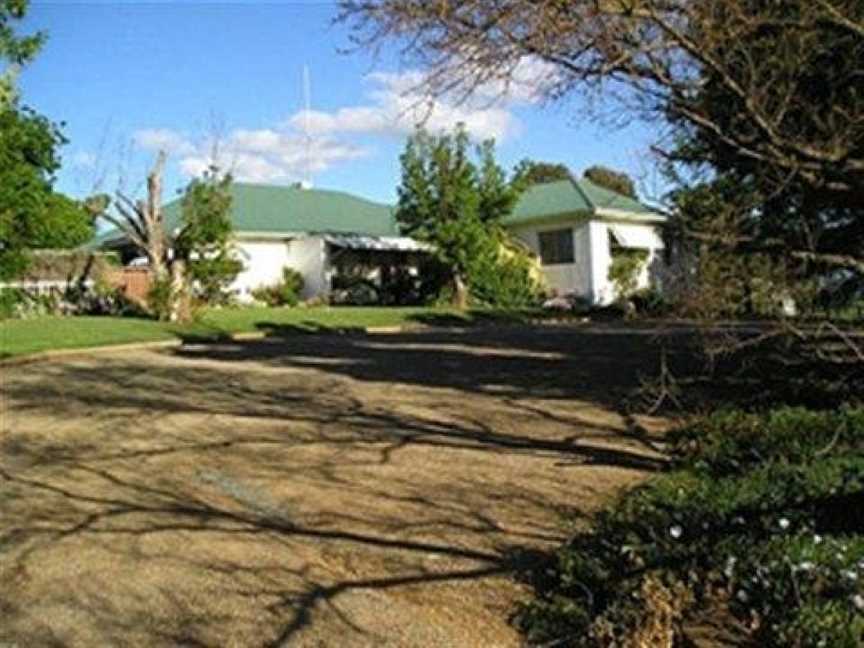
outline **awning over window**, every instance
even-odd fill
[[[328,234],[323,237],[327,243],[344,249],[412,252],[431,251],[431,246],[409,237],[385,237],[348,234]]]
[[[664,248],[664,244],[656,228],[653,225],[609,223],[608,227],[611,234],[619,245],[625,248],[648,249],[660,249]]]

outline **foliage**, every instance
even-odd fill
[[[23,291],[17,288],[3,287],[0,290],[0,320],[7,319],[14,317],[25,298]]]
[[[637,290],[630,295],[629,299],[633,305],[637,314],[652,317],[667,316],[674,312],[675,305],[670,300],[663,291],[651,287],[641,289]]]
[[[403,55],[429,67],[427,90],[434,95],[483,96],[491,85],[520,81],[528,63],[542,68],[544,81],[534,91],[552,102],[580,96],[594,114],[622,124],[633,118],[667,125],[655,149],[667,162],[668,184],[677,190],[716,194],[718,209],[694,214],[673,197],[671,206],[680,222],[680,237],[666,249],[682,248],[680,269],[695,316],[740,315],[766,310],[774,317],[792,303],[806,303],[814,290],[840,285],[844,295],[860,295],[864,281],[864,95],[861,91],[861,63],[864,58],[864,4],[859,0],[707,0],[669,3],[664,0],[542,2],[465,0],[459,3],[377,0],[341,0],[341,18],[352,25],[357,43],[374,48],[389,40],[401,42]],[[796,327],[794,338],[810,335],[805,327]],[[864,354],[860,345],[852,352],[859,360]],[[691,278],[690,265],[701,265]],[[779,330],[795,324],[786,319]]]
[[[253,297],[258,301],[273,307],[295,306],[299,303],[301,294],[305,283],[303,276],[300,272],[289,267],[284,267],[282,273],[282,280],[277,284],[270,286],[263,286],[255,289],[252,293]]]
[[[536,261],[520,247],[512,244],[507,237],[502,235],[497,242],[496,248],[478,256],[470,266],[470,273],[472,289],[472,295],[476,305],[501,308],[515,308],[539,305],[541,288],[535,276]]]
[[[517,164],[513,174],[524,186],[528,186],[564,180],[571,180],[571,175],[569,170],[564,164],[547,162],[535,161],[528,159],[524,159]]]
[[[618,172],[603,166],[595,165],[585,170],[584,177],[597,185],[637,200],[637,196],[634,182],[626,173]]]
[[[17,96],[15,85],[17,72],[21,66],[30,62],[40,50],[45,38],[44,32],[25,36],[16,35],[13,26],[13,22],[23,20],[29,4],[28,0],[0,0],[0,62],[7,61],[7,66],[0,71],[0,111],[15,103]]]
[[[81,250],[39,250],[32,253],[26,271],[21,274],[20,279],[26,281],[67,281],[105,278],[120,261],[115,253],[92,252]]]
[[[34,219],[32,236],[29,242],[30,247],[38,249],[66,249],[78,247],[90,241],[95,234],[94,218],[81,203],[59,193],[52,193],[46,198],[44,208],[38,219]]]
[[[54,287],[46,290],[26,287],[0,288],[0,319],[32,319],[50,316],[72,316],[97,315],[118,316],[141,315],[141,308],[127,299],[121,289],[97,280],[92,283],[73,282],[61,287]]]
[[[182,201],[181,231],[174,241],[175,256],[186,261],[186,280],[190,285],[196,298],[205,304],[225,304],[230,298],[228,288],[243,268],[242,263],[235,257],[231,242],[233,228],[231,218],[231,175],[220,176],[212,169],[200,179],[193,180],[186,189]]]
[[[462,306],[466,305],[469,297],[484,303],[498,305],[500,301],[511,302],[517,294],[530,292],[528,284],[519,289],[512,283],[523,274],[518,263],[505,261],[500,250],[504,235],[499,221],[512,210],[520,194],[521,182],[509,181],[494,159],[494,142],[488,140],[476,148],[478,163],[471,161],[469,136],[461,125],[454,133],[434,136],[420,129],[409,140],[401,157],[402,179],[399,189],[399,201],[396,215],[403,233],[432,243],[438,263],[447,270],[455,301]],[[505,276],[502,283],[494,278],[496,270]],[[497,295],[497,287],[505,288],[506,294]]]
[[[16,276],[27,266],[27,249],[39,242],[40,222],[53,200],[51,186],[53,174],[60,165],[55,150],[65,141],[52,123],[30,110],[13,106],[5,108],[0,107],[0,279],[6,279]]]
[[[166,276],[158,277],[153,275],[147,295],[146,301],[149,312],[157,319],[161,321],[169,321],[171,318],[171,314],[175,307],[176,297],[176,287],[170,277]]]
[[[620,248],[612,251],[612,257],[608,272],[608,279],[613,282],[619,299],[625,299],[637,290],[640,272],[644,269],[648,256],[648,250]]]
[[[519,622],[533,641],[549,641],[573,636],[582,645],[624,645],[645,628],[646,611],[657,605],[659,587],[674,604],[664,626],[676,641],[683,641],[688,619],[732,617],[737,620],[737,632],[763,646],[857,646],[864,638],[864,517],[861,513],[864,489],[864,409],[819,414],[798,409],[785,409],[759,416],[730,412],[714,415],[676,433],[677,468],[624,495],[611,509],[600,514],[592,531],[578,535],[558,552],[557,569],[542,589],[541,597],[522,611]],[[654,600],[645,594],[653,582]]]
[[[19,103],[14,79],[20,67],[30,62],[37,54],[45,38],[43,32],[21,37],[15,33],[14,23],[23,19],[28,6],[27,0],[0,0],[0,64],[7,63],[0,71],[0,280],[12,278],[21,273],[27,265],[27,249],[35,247],[74,247],[89,237],[90,219],[72,200],[52,192],[53,175],[59,167],[57,150],[65,141],[56,125]]]

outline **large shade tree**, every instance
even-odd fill
[[[864,273],[861,230],[864,205],[864,98],[861,62],[864,58],[864,4],[858,0],[581,0],[498,1],[342,0],[342,17],[353,25],[357,43],[374,46],[392,40],[402,45],[405,56],[428,67],[431,87],[441,93],[466,92],[493,87],[506,88],[527,61],[543,61],[549,68],[543,90],[547,98],[602,93],[604,111],[668,124],[669,138],[657,148],[669,160],[694,172],[703,166],[746,182],[764,216],[781,224],[763,231],[745,233],[750,247],[782,245],[790,257]],[[779,209],[770,201],[783,194]],[[799,224],[790,230],[784,226],[790,220]],[[742,204],[742,213],[755,207]]]
[[[14,29],[26,13],[27,3],[23,0],[0,0],[0,115],[0,280],[16,276],[26,267],[28,250],[39,247],[72,247],[85,241],[92,234],[92,219],[80,204],[52,191],[54,176],[60,165],[58,150],[65,140],[55,124],[21,103],[15,83],[19,69],[34,58],[44,40],[44,34],[18,35]]]

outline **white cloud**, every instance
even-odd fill
[[[136,145],[143,149],[152,151],[159,150],[163,150],[167,153],[174,155],[189,155],[195,152],[195,147],[191,141],[184,135],[176,131],[162,128],[148,129],[136,131],[133,135],[133,139]]]
[[[539,102],[544,92],[557,82],[554,66],[534,58],[526,58],[519,63],[506,80],[492,80],[477,89],[476,93],[466,101],[459,102],[447,97],[433,97],[424,73],[414,70],[398,73],[379,72],[368,75],[366,79],[371,86],[364,104],[341,108],[332,112],[314,111],[300,111],[289,117],[288,126],[302,131],[307,128],[311,134],[350,134],[403,135],[409,133],[420,123],[431,131],[450,130],[459,123],[464,123],[470,134],[477,139],[495,138],[500,139],[519,134],[522,125],[513,113],[513,107],[520,104],[533,104]]]
[[[287,120],[290,127],[301,131],[308,127],[309,132],[314,135],[349,134],[402,135],[409,133],[420,123],[431,131],[450,130],[460,123],[464,123],[468,131],[477,139],[495,138],[501,139],[519,132],[520,126],[519,121],[508,108],[502,105],[459,105],[445,99],[434,99],[417,89],[422,87],[423,75],[415,70],[404,74],[376,73],[368,76],[367,81],[374,86],[367,95],[368,103],[339,109],[331,112],[313,111],[298,111]]]
[[[239,129],[229,132],[223,140],[215,141],[211,138],[190,139],[177,132],[166,129],[153,129],[135,132],[134,139],[139,146],[147,151],[164,150],[177,158],[180,170],[187,177],[198,177],[213,164],[232,173],[237,180],[251,182],[274,183],[295,181],[304,176],[308,165],[312,172],[321,172],[340,162],[360,158],[367,154],[366,149],[325,136],[311,138],[307,144],[306,138],[290,130],[258,129]]]
[[[217,165],[232,172],[238,180],[268,183],[294,181],[304,176],[307,168],[316,173],[369,154],[368,149],[352,141],[358,136],[404,136],[421,124],[431,131],[451,130],[461,122],[475,139],[505,139],[521,133],[521,123],[513,111],[515,106],[537,103],[543,90],[556,81],[553,66],[534,59],[523,59],[510,76],[510,82],[493,80],[480,88],[471,101],[459,102],[447,97],[431,98],[424,74],[416,70],[399,73],[375,73],[367,76],[368,90],[363,102],[329,111],[299,111],[293,114],[278,128],[241,128],[230,131],[217,142],[205,137],[193,138],[178,131],[164,128],[138,130],[133,137],[137,146],[148,151],[164,150],[178,161],[181,172],[187,176],[198,176],[214,163],[213,152],[218,149]]]

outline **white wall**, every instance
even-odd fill
[[[569,227],[573,229],[574,263],[568,264],[541,265],[549,288],[562,295],[574,294],[586,297],[594,304],[605,305],[613,302],[616,296],[614,285],[608,280],[608,273],[611,262],[611,253],[609,241],[609,224],[600,220],[583,221],[575,220],[569,223],[525,226],[511,229],[513,234],[539,256],[539,233],[543,231],[559,230]],[[648,268],[657,256],[656,246],[663,246],[651,224],[636,223],[616,224],[615,227],[628,234],[628,238],[636,242],[635,247],[649,249],[649,258],[637,282],[640,288],[650,286],[650,280]]]
[[[311,236],[292,240],[289,244],[289,257],[287,265],[303,274],[305,282],[301,297],[307,299],[324,294],[329,291],[329,282],[325,274],[325,260],[326,246],[324,241],[321,237]]]
[[[611,264],[610,229],[609,223],[602,221],[590,221],[592,302],[596,304],[606,305],[612,303],[617,298],[615,285],[608,279],[608,271]],[[647,288],[652,285],[651,267],[659,256],[663,243],[657,232],[655,225],[648,223],[614,223],[613,226],[619,236],[623,236],[625,247],[648,250],[648,257],[637,279],[637,289]]]
[[[244,265],[244,270],[239,274],[232,287],[241,301],[251,301],[251,291],[261,286],[277,284],[281,279],[283,268],[287,266],[299,271],[304,277],[305,283],[302,295],[304,299],[318,295],[327,289],[324,274],[324,241],[319,237],[305,237],[289,240],[242,240],[235,242],[239,258]]]
[[[569,228],[573,230],[574,262],[566,264],[542,265],[542,269],[549,289],[559,294],[564,295],[574,294],[588,297],[591,291],[590,276],[590,252],[588,223],[577,221],[567,223],[541,225],[515,228],[511,231],[515,237],[527,245],[531,251],[539,257],[540,253],[539,242],[539,233],[545,231],[551,231]]]
[[[251,301],[251,291],[263,285],[269,285],[277,283],[281,277],[282,268],[288,263],[288,246],[286,241],[262,241],[243,240],[235,242],[237,256],[244,265],[244,269],[237,277],[232,287],[241,301]]]
[[[593,304],[605,305],[611,303],[614,299],[614,289],[608,278],[608,272],[611,261],[611,254],[609,242],[609,236],[607,224],[601,221],[592,220],[588,223],[590,243],[590,298]]]

